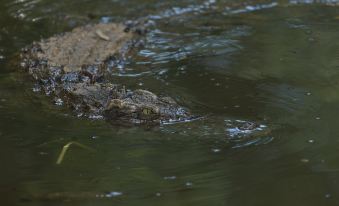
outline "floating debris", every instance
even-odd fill
[[[97,29],[96,32],[97,35],[102,39],[106,41],[109,41],[110,39],[107,35],[102,32],[101,30]]]
[[[95,152],[95,150],[89,147],[77,142],[71,141],[73,142],[70,142],[63,146],[63,148],[58,157],[56,164],[61,164],[63,160],[66,153],[71,145],[75,145],[79,147],[89,151],[91,152]]]

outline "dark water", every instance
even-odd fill
[[[117,0],[83,1],[21,0],[15,1],[3,0],[0,7],[0,160],[0,205],[222,205],[339,205],[339,129],[338,125],[339,109],[339,9],[334,1],[247,1],[192,1],[155,1]],[[131,88],[142,88],[172,96],[195,113],[205,117],[200,120],[181,124],[167,125],[149,129],[140,127],[127,128],[110,125],[103,121],[95,121],[77,118],[66,108],[53,105],[49,98],[32,91],[33,86],[30,79],[19,73],[10,65],[14,55],[19,49],[32,42],[92,22],[122,21],[146,16],[155,22],[155,26],[147,36],[146,46],[128,62],[114,73],[111,80],[127,85]],[[270,132],[257,136],[235,136],[227,125],[237,120],[258,122],[266,126]],[[55,163],[62,146],[71,140],[95,148],[94,153],[72,146],[60,166]],[[51,198],[54,193],[64,194],[62,198]]]

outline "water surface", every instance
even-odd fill
[[[339,27],[338,8],[335,1],[179,1],[173,0],[164,2],[127,0],[123,1],[74,1],[70,2],[29,0],[15,1],[4,0],[0,7],[0,134],[1,141],[0,152],[0,205],[225,205],[339,205],[338,119],[339,113],[339,45],[338,41]],[[53,104],[50,98],[33,91],[33,85],[29,78],[12,67],[13,56],[23,47],[32,42],[89,23],[122,21],[144,17],[154,20],[155,25],[147,35],[145,47],[113,72],[112,81],[126,85],[130,88],[140,88],[171,96],[196,114],[205,117],[196,121],[150,128],[138,127],[129,128],[110,125],[104,121],[96,121],[77,118],[69,109]],[[268,131],[257,136],[236,133],[236,124],[242,121],[258,122]],[[62,146],[70,141],[76,141],[96,149],[94,153],[74,147],[70,149],[61,165],[55,163]],[[48,198],[57,193],[79,198]]]

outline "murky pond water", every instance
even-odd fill
[[[0,205],[275,205],[339,205],[339,129],[338,125],[339,107],[339,8],[334,1],[201,1],[145,1],[127,0],[74,1],[30,0],[13,1],[3,0],[0,9],[0,163]],[[132,88],[141,88],[171,96],[203,118],[195,121],[151,128],[113,126],[104,121],[94,121],[75,117],[69,109],[54,105],[48,97],[32,91],[33,85],[31,80],[11,66],[15,53],[32,42],[88,23],[122,21],[146,16],[155,22],[154,28],[147,34],[145,47],[112,74],[112,80]],[[260,123],[265,132],[256,135],[245,135],[235,125],[243,120]],[[61,165],[54,164],[62,148],[68,141],[76,141],[93,148],[95,153],[72,146]]]

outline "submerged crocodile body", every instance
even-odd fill
[[[132,51],[136,46],[139,46],[147,27],[147,23],[130,22],[126,25],[114,23],[89,25],[76,28],[72,31],[43,40],[36,42],[22,50],[20,57],[21,66],[32,76],[36,83],[34,90],[43,92],[53,98],[55,103],[59,105],[65,104],[73,110],[78,117],[85,117],[95,119],[104,119],[114,124],[156,124],[187,121],[195,117],[185,108],[179,105],[175,100],[170,97],[164,96],[158,96],[150,91],[138,89],[134,90],[127,89],[122,85],[112,83],[112,70],[117,69],[117,64],[125,58],[125,55]],[[261,129],[259,124],[244,122],[238,123],[235,127],[233,123],[225,128],[238,128],[238,134],[247,134]]]
[[[145,30],[144,28],[136,27],[134,22],[127,25],[110,23],[108,24],[97,24],[76,28],[72,31],[61,35],[54,36],[46,40],[41,40],[22,50],[21,55],[21,66],[37,81],[36,90],[42,90],[48,95],[52,96],[57,104],[65,104],[71,107],[76,112],[78,116],[83,116],[95,118],[103,118],[114,123],[130,123],[137,124],[144,123],[151,124],[164,122],[183,121],[192,117],[187,110],[180,106],[171,97],[160,97],[149,91],[143,90],[128,90],[123,86],[111,83],[108,79],[111,70],[116,69],[116,64],[134,47],[141,43],[140,36]]]

